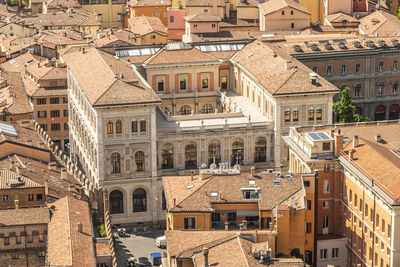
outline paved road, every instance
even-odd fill
[[[155,239],[160,236],[164,235],[164,231],[155,231],[144,233],[140,233],[132,234],[131,237],[120,237],[115,240],[116,250],[116,254],[118,262],[118,267],[125,267],[126,261],[129,257],[133,256],[137,259],[140,257],[147,257],[151,262],[150,254],[154,252],[160,252],[163,256],[163,253],[167,251],[164,249],[157,248]]]

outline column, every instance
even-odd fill
[[[157,175],[157,152],[156,139],[157,141],[156,134],[156,118],[155,107],[152,107],[150,111],[150,129],[149,129],[151,134],[150,137],[150,159],[151,173],[151,177],[156,177]]]

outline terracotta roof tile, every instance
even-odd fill
[[[339,13],[331,14],[326,17],[328,21],[332,23],[332,22],[341,23],[345,21],[350,23],[359,22],[359,20],[353,17],[341,12],[337,12]]]
[[[76,11],[72,13],[62,11],[55,13],[39,13],[34,17],[30,17],[25,20],[41,27],[50,26],[54,27],[55,26],[101,26],[101,23],[98,17],[94,13],[88,12]]]
[[[211,7],[213,5],[213,1],[205,0],[186,0],[186,4],[185,5],[189,7],[199,7],[197,6],[206,7]],[[225,1],[223,0],[215,0],[218,7],[219,6],[225,7]]]
[[[5,109],[11,114],[25,114],[33,112],[28,100],[24,87],[21,76],[20,72],[7,72],[1,74],[1,77],[5,83],[4,87],[0,88],[0,112]]]
[[[49,211],[47,207],[42,207],[38,208],[29,208],[11,209],[1,210],[0,223],[1,226],[24,225],[33,224],[47,224],[49,221]]]
[[[389,35],[391,36],[399,31],[400,27],[400,20],[395,16],[384,11],[378,10],[360,19],[360,23],[359,28],[361,33],[366,35],[373,34],[377,34],[380,36]]]
[[[220,22],[221,20],[221,18],[208,13],[201,13],[199,14],[195,14],[184,17],[185,21],[192,22]]]
[[[216,62],[220,61],[216,58],[195,48],[175,49],[169,49],[166,47],[160,50],[144,62],[146,65],[169,64],[193,63],[200,62]]]
[[[28,178],[16,172],[9,169],[3,169],[1,170],[0,171],[0,189],[24,188],[32,188],[43,187],[45,186],[39,184]]]
[[[129,18],[128,21],[130,31],[132,31],[135,35],[142,36],[155,32],[154,33],[167,36],[167,29],[158,17],[153,17],[139,16],[141,17],[137,17]]]
[[[277,95],[293,94],[304,93],[329,92],[336,93],[339,91],[336,86],[330,83],[321,76],[317,74],[315,77],[317,81],[313,85],[310,80],[310,74],[312,71],[307,67],[278,48],[268,43],[263,43],[257,40],[243,47],[231,60],[243,67],[257,79],[260,84],[272,94]],[[286,64],[289,60],[289,66]],[[265,60],[258,60],[262,58]]]
[[[128,3],[129,6],[135,7],[152,6],[171,6],[171,0],[130,0]]]
[[[79,1],[73,0],[51,0],[47,1],[47,7],[50,8],[67,8],[69,7],[78,8],[82,6],[77,2]]]
[[[63,57],[77,80],[89,101],[93,105],[129,104],[135,104],[159,102],[161,98],[150,88],[148,88],[133,70],[131,65],[123,60],[117,59],[112,55],[94,48],[89,48],[85,51],[75,51],[67,52]]]

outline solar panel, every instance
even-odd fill
[[[19,136],[18,135],[13,126],[2,123],[0,123],[0,132],[4,132],[3,133],[15,136]]]
[[[332,140],[332,139],[329,135],[324,132],[314,132],[312,133],[306,133],[307,136],[313,141],[323,141]]]

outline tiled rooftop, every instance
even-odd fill
[[[47,207],[41,207],[39,208],[30,208],[10,209],[2,210],[0,218],[0,226],[12,226],[18,225],[41,224],[48,224],[50,217],[49,211]]]

